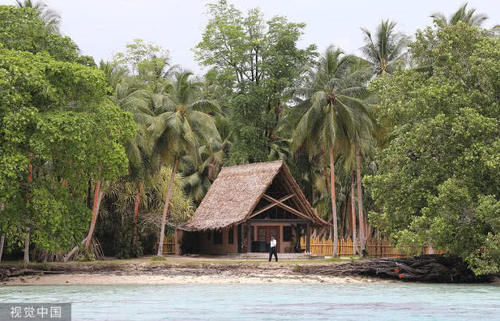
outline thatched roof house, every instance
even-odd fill
[[[300,233],[309,234],[310,226],[322,226],[327,224],[315,214],[308,201],[291,175],[289,170],[282,160],[273,162],[257,163],[223,168],[197,209],[192,219],[178,228],[178,240],[179,245],[185,247],[183,252],[196,251],[201,252],[205,250],[211,253],[233,253],[254,250],[264,250],[265,246],[271,236],[275,236],[281,244],[281,251],[293,251]]]

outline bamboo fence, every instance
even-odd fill
[[[163,254],[166,255],[171,255],[175,254],[175,237],[173,236],[167,236],[164,238],[163,247]]]
[[[368,239],[366,242],[366,252],[369,257],[405,257],[406,255],[392,246],[389,240],[383,239]],[[326,256],[331,256],[333,252],[333,243],[331,239],[319,239],[310,237],[310,253],[312,254]],[[352,239],[348,238],[347,240],[339,239],[338,244],[338,252],[339,256],[355,256]],[[305,251],[306,245],[305,239],[303,236],[300,241],[301,249]],[[429,248],[425,247],[422,250],[422,254],[430,254]]]
[[[392,246],[389,240],[383,239],[368,239],[366,242],[366,252],[369,257],[405,257],[406,255]],[[331,256],[333,252],[333,243],[331,239],[320,239],[311,237],[310,242],[310,253],[312,254],[324,256]],[[350,238],[346,239],[339,239],[338,244],[338,252],[339,256],[354,256],[354,249],[352,240]],[[167,255],[171,255],[175,254],[175,240],[174,236],[168,236],[164,238],[163,250],[163,254]],[[305,237],[302,237],[300,241],[302,251],[305,251],[306,244]],[[425,247],[422,250],[422,254],[430,254],[429,248]],[[439,251],[435,254],[444,253]]]

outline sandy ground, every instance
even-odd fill
[[[8,281],[2,282],[2,285],[105,285],[128,284],[144,284],[148,285],[153,284],[265,284],[269,283],[286,284],[342,284],[365,283],[387,283],[391,281],[368,278],[352,277],[333,277],[310,275],[306,276],[302,275],[287,275],[283,274],[269,275],[250,274],[245,276],[227,275],[208,275],[204,276],[184,275],[120,275],[98,274],[59,274],[55,275],[39,275],[18,277],[10,278]]]

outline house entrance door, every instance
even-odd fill
[[[277,242],[277,252],[280,252],[280,227],[278,226],[259,226],[257,230],[258,235],[257,236],[257,240],[260,242],[265,242],[266,246],[266,251],[269,251],[269,246],[271,238],[273,235]]]

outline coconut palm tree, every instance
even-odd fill
[[[337,209],[335,189],[335,159],[345,150],[349,140],[354,134],[360,115],[368,113],[363,101],[355,97],[365,92],[365,85],[371,75],[368,71],[357,68],[360,64],[360,58],[350,55],[345,55],[341,50],[331,46],[320,59],[317,69],[311,80],[310,87],[305,89],[302,94],[309,98],[310,107],[302,117],[294,131],[292,139],[292,150],[296,151],[304,146],[309,155],[322,153],[328,157],[330,172],[330,194],[332,205],[333,239],[333,256],[338,256],[338,240]]]
[[[161,256],[162,252],[167,212],[172,191],[173,179],[183,156],[190,155],[197,166],[199,159],[198,151],[200,145],[215,147],[220,144],[221,139],[216,127],[214,119],[210,114],[221,112],[217,104],[211,101],[198,99],[201,84],[190,79],[193,73],[181,71],[175,73],[174,79],[169,89],[169,94],[161,99],[161,107],[154,110],[148,115],[148,131],[151,137],[153,155],[157,157],[159,166],[165,163],[172,164],[172,173],[168,188],[162,215],[161,228],[157,255]]]
[[[231,146],[231,131],[229,119],[222,114],[218,114],[214,118],[222,143],[214,145],[201,145],[198,153],[200,162],[197,162],[192,159],[192,155],[186,155],[184,165],[181,171],[184,178],[184,190],[196,204],[199,204],[207,192],[218,173],[222,165],[224,157],[227,157]]]
[[[362,186],[361,169],[361,161],[362,155],[368,154],[375,145],[374,139],[375,131],[375,121],[371,116],[369,108],[367,107],[368,113],[364,113],[358,114],[358,120],[351,137],[349,137],[349,148],[345,155],[346,160],[345,165],[353,172],[352,177],[351,185],[354,189],[354,171],[356,174],[356,184],[358,208],[359,234],[359,245],[363,255],[366,245],[367,231],[365,231],[365,227]],[[354,203],[354,191],[352,191],[352,200]]]
[[[360,28],[363,32],[365,45],[361,49],[365,57],[372,65],[375,75],[382,75],[394,72],[397,68],[397,66],[402,64],[408,38],[404,35],[395,31],[396,23],[389,20],[382,20],[378,26],[374,35],[368,30],[364,28]]]
[[[433,20],[438,26],[443,27],[449,25],[454,25],[458,23],[458,22],[462,22],[469,25],[479,27],[488,19],[488,16],[484,14],[476,13],[476,9],[472,8],[467,10],[468,3],[465,3],[454,13],[447,19],[445,15],[441,13],[435,13],[430,16]]]
[[[45,22],[48,32],[53,33],[59,33],[59,30],[61,19],[60,15],[55,11],[49,8],[48,8],[47,4],[42,1],[35,2],[31,0],[16,0],[17,6],[23,8],[32,8],[37,10],[40,16]]]
[[[126,150],[129,161],[129,176],[137,185],[137,191],[134,198],[133,230],[132,247],[135,248],[137,239],[137,227],[140,204],[143,193],[144,181],[147,176],[152,173],[150,156],[147,151],[147,140],[146,129],[142,121],[143,110],[148,110],[151,94],[150,89],[145,82],[137,77],[128,76],[126,68],[114,62],[101,62],[99,68],[104,72],[109,83],[114,89],[112,100],[125,111],[131,112],[134,116],[137,126],[137,135],[126,144]]]

